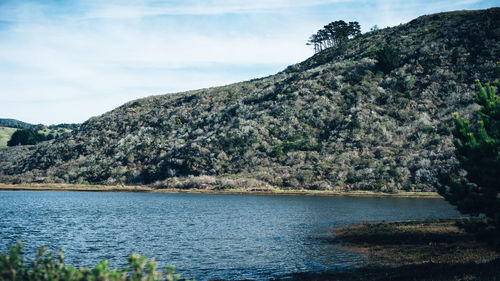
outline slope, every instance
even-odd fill
[[[121,183],[154,184],[158,187],[235,187],[272,186],[297,189],[360,189],[385,191],[402,190],[432,190],[437,171],[456,166],[449,129],[451,114],[457,111],[466,116],[476,109],[473,103],[474,79],[491,80],[496,76],[496,63],[500,56],[500,7],[486,10],[449,12],[420,17],[406,24],[363,34],[345,45],[328,49],[273,76],[221,87],[146,98],[130,102],[98,117],[91,118],[67,136],[35,146],[0,150],[0,180],[11,182],[56,182],[117,184]],[[387,45],[394,49],[400,62],[391,72],[385,74],[376,59],[378,51]]]
[[[18,128],[27,128],[35,126],[36,125],[31,124],[21,121],[14,119],[12,119],[0,118],[0,125],[1,127]]]

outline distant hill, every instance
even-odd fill
[[[68,124],[66,123],[47,126],[40,124],[36,125],[28,123],[14,119],[0,119],[0,148],[6,147],[13,134],[19,129],[26,131],[31,131],[35,134],[41,136],[40,141],[36,141],[38,142],[42,141],[48,138],[50,139],[59,137],[70,132],[80,124]]]
[[[0,127],[17,128],[29,128],[36,127],[54,129],[70,129],[70,130],[74,129],[80,125],[81,124],[73,123],[64,123],[45,126],[46,125],[36,124],[32,124],[14,119],[0,118]]]
[[[433,190],[438,169],[450,169],[457,164],[449,128],[453,111],[470,117],[477,107],[473,102],[475,90],[474,80],[490,81],[499,75],[496,64],[500,57],[500,7],[486,10],[449,12],[420,17],[406,24],[366,33],[342,45],[327,49],[275,75],[227,86],[152,97],[132,101],[98,117],[91,118],[66,136],[34,146],[0,149],[0,181],[18,182],[22,181],[118,184],[152,184],[158,187],[234,187],[257,188],[273,186],[286,189],[397,190]]]
[[[35,125],[21,121],[14,119],[4,119],[0,118],[0,127],[19,128],[27,128],[35,126]]]
[[[55,130],[59,129],[63,129],[72,130],[78,127],[81,124],[75,123],[60,123],[62,124],[58,124],[46,126],[49,129]]]

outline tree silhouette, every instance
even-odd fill
[[[330,48],[335,46],[342,45],[349,40],[361,34],[361,30],[360,26],[358,22],[351,22],[347,23],[342,20],[338,21],[335,21],[325,25],[323,29],[318,30],[316,34],[311,35],[306,45],[310,45],[314,46],[315,53],[319,52],[327,48]]]

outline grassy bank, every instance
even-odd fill
[[[0,183],[0,190],[29,191],[84,191],[107,192],[133,192],[156,193],[191,193],[214,194],[243,194],[266,195],[293,195],[316,196],[337,196],[360,197],[389,197],[412,198],[441,198],[440,195],[434,192],[406,192],[388,193],[368,191],[351,191],[347,192],[343,191],[306,190],[287,190],[271,188],[262,189],[252,188],[253,189],[246,188],[218,189],[214,188],[200,189],[158,189],[146,186],[98,185],[61,184],[8,184]]]
[[[286,279],[299,280],[436,280],[500,280],[500,254],[492,250],[485,244],[459,229],[456,225],[456,220],[431,220],[427,221],[414,221],[387,223],[372,223],[356,225],[334,230],[336,237],[330,242],[335,243],[339,242],[349,249],[362,252],[368,255],[367,264],[359,268],[343,272],[309,273],[296,274]]]

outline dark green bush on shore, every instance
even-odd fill
[[[462,213],[473,215],[485,215],[485,221],[475,223],[463,227],[468,231],[476,233],[482,240],[490,241],[500,251],[500,204],[498,176],[500,169],[500,97],[495,94],[495,87],[500,86],[500,82],[496,81],[491,86],[488,82],[485,87],[477,80],[478,91],[474,100],[481,106],[478,112],[478,124],[474,127],[468,119],[462,118],[455,112],[454,117],[455,126],[453,130],[456,157],[460,162],[460,168],[466,171],[465,178],[458,176],[460,172],[451,175],[445,173],[440,176],[438,192],[442,195]]]
[[[157,272],[157,263],[153,260],[137,254],[133,254],[128,258],[129,266],[119,270],[109,268],[109,264],[106,260],[102,260],[92,268],[85,267],[77,268],[64,264],[64,256],[61,249],[54,257],[53,252],[47,252],[45,247],[40,248],[35,257],[28,264],[23,256],[24,245],[19,241],[16,246],[10,246],[8,253],[0,255],[0,281],[23,281],[27,280],[34,281],[43,281],[47,280],[56,281],[81,281],[85,280],[114,281],[151,281],[164,280],[171,281],[180,279],[180,275],[175,273],[175,267],[169,266],[162,272]]]

